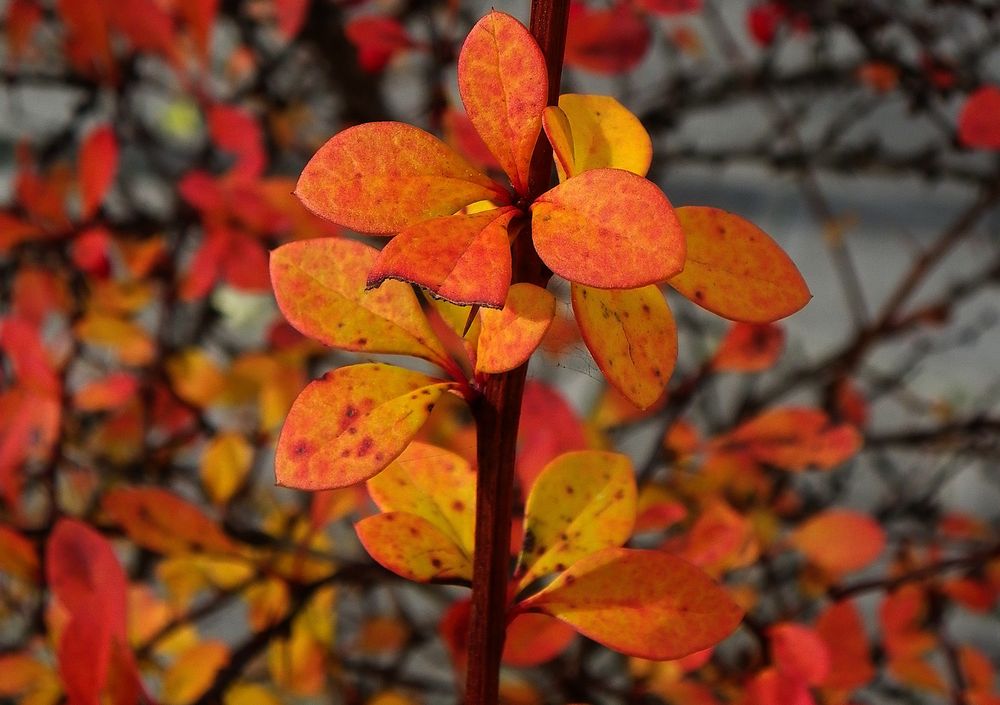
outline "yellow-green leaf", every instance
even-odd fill
[[[363,519],[355,525],[359,539],[373,559],[389,570],[403,577],[418,582],[472,580],[472,564],[468,555],[454,540],[429,521],[417,515],[404,512],[388,512]]]
[[[562,571],[587,555],[604,548],[622,546],[630,536],[636,519],[637,493],[632,465],[627,457],[616,453],[586,450],[562,454],[546,466],[533,485],[526,504],[523,547],[519,563],[524,572],[520,582],[522,588],[547,573]]]
[[[657,660],[677,659],[716,644],[732,632],[739,625],[743,611],[722,588],[701,570],[681,559],[661,551],[608,548],[580,560],[546,587],[520,604],[521,609],[545,612],[573,626],[582,634],[612,649],[628,655]]]
[[[542,194],[532,205],[532,236],[538,254],[551,270],[569,281],[600,288],[635,288],[664,281],[680,272],[684,265],[684,239],[680,225],[668,200],[654,184],[635,174],[622,169],[591,169]]]
[[[674,319],[659,287],[652,285],[636,289],[604,290],[572,284],[571,297],[576,319],[583,339],[606,379],[631,402],[642,409],[649,407],[662,396],[675,365],[677,354],[677,334]]]
[[[373,248],[352,240],[329,238],[293,242],[279,248],[271,254],[271,277],[278,305],[289,322],[302,333],[332,347],[358,352],[413,355],[440,364],[447,359],[447,353],[431,329],[410,286],[401,282],[387,282],[377,290],[366,291],[367,276],[379,253]]]
[[[543,114],[543,125],[556,156],[556,166],[562,181],[594,168],[617,168],[626,170],[645,177],[651,163],[652,144],[648,134],[637,117],[612,96],[564,94],[559,97],[558,107],[547,107]]]
[[[279,485],[311,490],[343,487],[364,481],[384,468],[401,453],[426,420],[441,394],[456,385],[416,372],[385,364],[370,363],[342,367],[309,384],[293,403],[278,440],[276,451],[276,477]]]
[[[712,207],[683,207],[676,210],[687,241],[687,258],[684,270],[669,282],[678,292],[700,306],[728,319],[751,323],[766,323],[788,316],[805,306],[811,297],[808,287],[792,260],[767,234],[748,221],[734,214]]]
[[[475,472],[461,456],[444,449],[414,440],[405,451],[382,472],[368,481],[369,493],[376,504],[383,512],[403,512],[419,516],[432,524],[451,539],[471,558],[473,547],[475,508]]]
[[[464,206],[482,200],[509,202],[506,192],[436,137],[418,128],[399,122],[372,122],[351,127],[334,136],[319,149],[305,167],[297,183],[295,193],[305,206],[317,215],[360,232],[376,234],[391,234],[427,219],[456,212]]]
[[[555,315],[555,297],[545,289],[528,283],[521,283],[511,286],[502,310],[483,309],[480,313],[482,328],[478,341],[476,368],[477,372],[500,373],[513,369],[526,362],[541,342]]]
[[[516,191],[526,195],[531,156],[541,129],[541,115],[548,98],[548,85],[545,58],[529,31],[514,18],[504,13],[493,11],[481,19],[470,32],[461,50],[458,65],[459,91],[469,118],[476,130],[509,177]]]
[[[503,306],[511,279],[511,261],[508,225],[521,212],[511,206],[472,214],[459,214],[432,219],[407,228],[387,244],[378,256],[367,277],[367,287],[379,287],[387,279],[397,279],[425,287],[436,296],[458,304],[476,304],[497,308]]]

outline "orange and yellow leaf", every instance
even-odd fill
[[[541,591],[520,603],[522,609],[545,612],[573,626],[582,634],[616,651],[643,658],[662,660],[679,658],[717,643],[730,634],[739,624],[743,611],[722,588],[696,567],[665,552],[616,548],[608,548],[580,560]]]
[[[624,455],[600,451],[580,451],[561,454],[543,470],[533,485],[526,504],[522,553],[519,561],[523,574],[520,581],[521,589],[547,573],[563,571],[580,559],[601,549],[622,546],[628,539],[635,524],[637,493],[631,461]]]
[[[528,283],[519,283],[510,287],[507,298],[502,310],[484,309],[480,312],[482,327],[479,335],[476,359],[476,372],[499,373],[511,370],[526,362],[542,341],[555,315],[555,297],[545,289]]]
[[[366,279],[379,254],[375,249],[355,241],[331,238],[302,241],[286,244],[271,254],[271,276],[278,304],[287,320],[299,331],[331,347],[358,352],[414,355],[438,364],[447,359],[447,353],[431,329],[410,286],[401,282],[387,282],[377,290],[366,291]]]
[[[674,319],[659,287],[652,285],[636,289],[604,290],[573,284],[570,290],[573,308],[582,337],[606,379],[630,401],[641,409],[647,408],[661,397],[673,371],[677,356],[677,333]]]
[[[620,169],[593,169],[563,183],[540,196],[532,205],[532,235],[538,255],[552,271],[570,281],[594,287],[622,289],[639,287],[664,281],[681,271],[684,265],[684,239],[679,222],[668,200],[656,186],[642,177]]]
[[[493,11],[481,19],[470,32],[461,50],[458,65],[458,81],[460,94],[468,116],[476,130],[509,177],[515,190],[523,196],[527,193],[531,156],[541,130],[541,116],[548,99],[548,83],[545,59],[533,37],[519,21],[507,14]]]
[[[790,315],[805,306],[811,297],[808,287],[792,260],[768,235],[747,220],[723,210],[709,207],[683,207],[676,210],[687,241],[687,259],[682,272],[670,280],[670,284],[681,294],[703,308],[729,319],[753,323],[772,322]]]
[[[404,512],[387,512],[363,519],[355,525],[359,539],[371,557],[386,568],[403,577],[418,582],[472,580],[472,563],[469,555],[454,540],[429,521],[417,515]]]
[[[335,135],[318,150],[306,166],[298,180],[295,193],[310,211],[337,224],[362,232],[376,234],[394,234],[412,225],[434,217],[453,214],[468,204],[484,199],[506,203],[509,199],[505,191],[440,140],[419,128],[396,122],[374,122],[351,127]]]
[[[836,577],[865,567],[878,558],[885,544],[885,533],[877,521],[867,514],[841,509],[832,509],[814,516],[798,527],[792,535],[792,544],[813,563],[819,566],[832,576]]]
[[[279,437],[276,450],[276,475],[278,484],[301,489],[332,489],[362,482],[383,469],[401,453],[426,420],[442,393],[456,385],[426,375],[390,365],[371,363],[342,367],[309,384],[293,403]]]
[[[519,211],[511,206],[472,214],[459,214],[430,219],[407,228],[389,242],[379,254],[367,276],[367,288],[380,287],[386,279],[396,279],[425,287],[436,296],[457,304],[475,304],[497,308],[503,307],[511,279],[511,260],[508,227]]]

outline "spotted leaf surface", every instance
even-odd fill
[[[393,234],[424,220],[454,213],[466,205],[481,200],[507,200],[506,192],[436,137],[416,127],[396,122],[374,122],[351,127],[335,135],[320,148],[305,167],[297,183],[295,194],[310,211],[340,225],[362,232],[376,234]]]
[[[431,329],[410,286],[401,282],[387,282],[376,290],[366,291],[366,278],[378,255],[378,250],[355,241],[331,238],[300,241],[284,245],[272,253],[270,267],[277,302],[287,320],[299,331],[331,347],[358,352],[414,355],[441,364],[448,356]]]
[[[540,196],[531,206],[533,239],[539,256],[552,271],[570,281],[598,288],[635,288],[667,280],[684,267],[684,238],[678,221],[668,200],[656,186],[642,177],[620,169],[593,169],[563,183]]]
[[[675,322],[659,287],[652,285],[636,289],[604,290],[573,284],[571,290],[573,309],[584,341],[607,380],[631,402],[642,409],[649,407],[662,396],[674,367],[677,356],[677,335]]]
[[[509,177],[516,191],[525,195],[532,152],[541,130],[541,115],[547,101],[548,86],[545,59],[539,47],[526,28],[514,18],[504,13],[493,11],[481,19],[470,32],[461,51],[458,64],[459,90],[469,118],[476,130]]]
[[[405,578],[419,582],[465,580],[472,580],[472,563],[465,551],[447,534],[423,517],[403,512],[388,512],[363,519],[355,525],[358,537],[371,557],[386,568]]]
[[[442,393],[455,385],[426,375],[390,365],[372,363],[342,367],[309,384],[293,403],[278,440],[276,451],[276,477],[279,485],[311,490],[343,487],[364,481],[383,469],[401,453],[426,420]]]
[[[590,169],[601,168],[618,168],[643,176],[647,174],[652,156],[652,143],[642,123],[616,99],[608,96],[573,94],[564,94],[559,97],[558,107],[547,107],[543,114],[543,126],[554,151],[560,182]]]
[[[555,297],[543,288],[528,283],[519,283],[511,287],[502,310],[481,310],[480,315],[482,326],[478,341],[476,368],[477,372],[498,373],[513,369],[527,361],[541,342],[555,315]]]
[[[397,279],[425,287],[436,296],[457,304],[475,304],[497,308],[502,307],[511,281],[511,260],[508,227],[519,211],[511,206],[472,214],[459,214],[431,219],[407,228],[387,244],[376,259],[367,277],[367,287],[378,287],[387,279]]]
[[[628,539],[635,524],[637,493],[632,466],[628,458],[621,454],[599,451],[579,451],[560,455],[545,468],[534,483],[526,503],[523,546],[520,564],[524,572],[520,582],[522,588],[544,574],[565,570],[582,558],[603,548],[622,546]]]
[[[683,271],[669,281],[679,293],[705,309],[732,320],[754,323],[772,322],[796,312],[806,305],[811,297],[808,287],[792,260],[768,235],[748,221],[734,214],[712,207],[681,207],[676,212],[687,240],[687,259]]]
[[[580,560],[541,591],[521,603],[521,608],[548,613],[573,626],[582,634],[616,651],[642,658],[662,660],[679,658],[708,647],[722,640],[739,625],[743,612],[727,593],[698,568],[672,555],[660,551],[608,548]]]
[[[467,461],[458,455],[447,450],[415,440],[405,451],[382,472],[368,481],[369,494],[382,512],[403,512],[421,517],[432,524],[471,557],[473,547],[475,508],[475,473]]]

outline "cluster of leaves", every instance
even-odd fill
[[[406,703],[452,698],[466,652],[466,596],[410,581],[468,583],[471,575],[475,434],[464,407],[483,380],[529,357],[590,354],[609,384],[590,405],[565,397],[552,380],[532,379],[526,387],[516,468],[519,490],[503,692],[509,702],[850,703],[876,699],[996,703],[995,643],[960,629],[970,615],[994,627],[1000,567],[996,525],[970,512],[942,509],[938,489],[956,471],[955,456],[995,453],[996,418],[923,396],[864,362],[880,342],[937,324],[1000,272],[994,257],[942,295],[903,309],[931,266],[997,208],[997,174],[986,160],[968,167],[946,155],[998,149],[997,90],[972,46],[953,54],[934,23],[866,3],[750,2],[734,27],[762,50],[762,63],[730,67],[704,83],[718,3],[640,0],[574,7],[566,61],[583,72],[613,74],[654,64],[665,46],[695,76],[677,74],[640,123],[612,99],[570,93],[546,110],[533,80],[518,93],[535,101],[506,114],[492,109],[481,66],[459,64],[463,112],[442,83],[477,12],[449,3],[338,3],[314,1],[10,0],[4,7],[4,107],[20,133],[10,200],[0,211],[0,700],[33,703],[273,704],[337,691],[348,702]],[[826,357],[805,363],[771,320],[805,303],[796,274],[767,236],[734,213],[700,207],[672,208],[649,182],[651,128],[656,144],[689,107],[802,86],[857,90],[874,105],[899,99],[941,129],[934,151],[884,156],[877,147],[853,162],[824,145],[790,160],[757,147],[731,155],[782,169],[858,167],[953,178],[981,189],[881,312]],[[373,209],[379,234],[400,233],[379,252],[311,214],[291,195],[300,167],[328,135],[350,124],[398,118],[379,89],[415,65],[426,80],[429,123],[456,151],[396,122],[339,133],[405,142],[364,151],[359,164],[412,162],[460,170],[461,203],[398,193],[398,172],[386,176],[384,196],[414,210]],[[839,33],[856,37],[862,57],[805,79],[771,70],[781,50]],[[550,268],[572,282],[568,308],[538,287],[511,283],[501,267],[517,237],[530,237]],[[527,203],[524,161],[541,131],[552,141],[561,185]],[[648,198],[658,211],[655,245],[673,256],[649,263],[648,244],[630,235],[650,214],[592,218],[590,212]],[[339,367],[324,382],[305,383],[353,354],[410,354],[432,364],[418,372],[377,363]],[[882,399],[925,410],[916,429],[873,424]],[[285,485],[367,484],[309,493],[274,490],[270,456],[275,445]],[[610,267],[587,243],[616,236],[635,254]],[[674,599],[712,600],[710,620],[677,621]],[[654,583],[663,593],[643,596],[609,620],[606,601]],[[670,143],[669,158],[715,164],[720,154]],[[616,451],[654,430],[653,451],[634,463]],[[900,26],[911,36],[936,38],[914,53],[889,41]],[[319,412],[277,438],[284,417],[323,401]],[[744,388],[733,409],[713,410],[717,388]],[[314,182],[323,189],[344,172],[341,151]],[[985,23],[987,45],[997,19],[979,6],[952,5]],[[281,322],[270,300],[272,276],[283,312],[320,346]],[[528,229],[529,218],[579,222],[580,229]],[[70,106],[60,121],[36,98],[49,93]],[[686,299],[738,322],[728,328],[688,307]],[[443,641],[455,668],[425,668]],[[879,478],[874,498],[857,494],[861,475]],[[718,228],[749,249],[714,247]],[[522,67],[538,59],[523,43],[510,59]],[[921,448],[898,469],[889,450]],[[747,268],[767,269],[770,280],[746,282]],[[621,185],[622,201],[598,198]],[[826,213],[827,235],[844,232]]]

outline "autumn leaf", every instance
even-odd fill
[[[637,491],[632,467],[628,457],[619,454],[600,451],[579,451],[560,455],[545,468],[533,485],[525,507],[524,536],[518,570],[523,572],[519,584],[522,589],[545,574],[564,570],[578,560],[603,548],[621,546],[629,539],[635,522]]]
[[[279,437],[276,450],[276,474],[279,485],[311,490],[343,487],[365,480],[383,469],[401,453],[426,420],[442,393],[457,385],[405,369],[383,364],[372,363],[342,367],[309,384],[293,403]]]
[[[684,266],[684,236],[670,203],[657,187],[643,178],[624,170],[604,168],[587,171],[542,194],[532,205],[532,235],[539,257],[557,274],[573,282],[593,287],[622,289],[635,288],[664,281],[678,273]]]
[[[573,308],[583,339],[608,382],[640,409],[646,409],[662,396],[674,368],[677,356],[677,337],[674,319],[659,287],[652,285],[635,289],[605,290],[573,284],[570,290]]]
[[[784,350],[785,340],[785,332],[783,328],[773,323],[756,324],[736,322],[730,328],[720,343],[712,360],[712,366],[716,371],[733,372],[756,372],[766,370],[774,365]]]
[[[609,96],[572,94],[564,94],[559,97],[558,107],[547,107],[543,114],[543,126],[553,149],[560,182],[593,168],[614,168],[626,170],[644,177],[649,169],[652,156],[652,144],[648,134],[640,121],[617,100]]]
[[[664,660],[678,658],[713,645],[727,636],[737,627],[742,617],[742,611],[726,592],[701,571],[687,562],[663,552],[618,548],[608,548],[581,559],[541,591],[521,602],[518,609],[545,612],[571,625],[584,635],[616,651],[643,658]]]
[[[0,573],[17,578],[32,585],[39,577],[39,559],[34,545],[21,534],[6,526],[0,525]]]
[[[767,631],[773,661],[780,672],[789,677],[800,680],[811,685],[818,685],[827,679],[830,669],[830,652],[826,644],[814,630],[804,625],[791,622],[781,622],[771,626]]]
[[[981,87],[970,95],[963,106],[958,119],[958,138],[965,147],[993,150],[1000,150],[1000,125],[998,125],[997,116],[1000,112],[1000,87],[990,85]]]
[[[541,115],[548,98],[548,84],[545,58],[531,34],[519,21],[504,13],[492,11],[477,22],[465,40],[458,60],[458,77],[459,91],[468,116],[476,130],[509,177],[516,192],[525,196],[528,191],[528,174],[532,154],[541,129]]]
[[[811,561],[835,577],[863,568],[878,558],[885,544],[885,535],[883,530],[871,516],[858,512],[841,509],[832,509],[815,515],[800,525],[792,534],[792,544]]]
[[[482,327],[479,335],[476,358],[476,371],[480,373],[499,373],[511,370],[528,361],[543,339],[554,317],[556,304],[555,297],[543,288],[527,283],[519,283],[510,287],[503,310],[483,309],[480,313]]]
[[[360,232],[376,234],[394,234],[408,227],[437,216],[453,214],[466,205],[484,200],[505,204],[510,200],[505,191],[439,140],[423,130],[398,122],[374,122],[351,127],[335,135],[319,149],[306,166],[298,181],[295,193],[306,207],[317,215]]]
[[[528,494],[537,477],[549,463],[562,454],[571,451],[582,450],[588,447],[585,425],[569,404],[556,389],[539,380],[528,380],[525,386],[518,430],[518,450],[515,462],[515,468],[524,496]]]
[[[190,705],[194,702],[212,686],[218,671],[228,663],[230,655],[228,646],[221,641],[207,640],[196,644],[185,650],[164,673],[161,700],[164,705]]]
[[[85,220],[91,217],[103,200],[109,187],[114,181],[117,172],[118,160],[118,144],[112,127],[102,126],[90,131],[83,143],[80,153],[79,163],[81,198],[81,216]]]
[[[815,628],[817,633],[827,646],[830,661],[828,674],[822,683],[823,687],[840,690],[851,690],[864,686],[873,679],[875,673],[870,652],[869,640],[860,614],[852,602],[844,601],[832,604],[824,610],[817,620]]]
[[[379,256],[378,250],[355,241],[329,238],[288,243],[271,254],[271,275],[278,304],[287,320],[301,332],[331,347],[359,352],[413,355],[446,366],[449,357],[430,327],[411,288],[402,282],[386,282],[375,291],[366,290],[367,276]]]
[[[641,17],[628,2],[617,2],[607,9],[589,9],[582,1],[571,5],[571,18],[566,39],[566,64],[601,74],[619,74],[635,68],[647,54],[651,40],[651,32]]]
[[[671,286],[688,299],[712,312],[729,319],[753,323],[766,323],[785,317],[803,308],[812,296],[792,260],[767,234],[743,218],[719,209],[707,207],[683,207],[676,210],[687,244],[687,256],[683,272],[670,279]]]
[[[373,559],[391,571],[407,579],[419,582],[439,582],[472,581],[472,563],[470,557],[454,539],[430,522],[420,516],[403,512],[386,512],[362,520],[354,526],[362,545]]]
[[[358,62],[363,70],[374,73],[383,71],[396,55],[415,45],[402,24],[393,17],[372,15],[352,18],[345,23],[344,31],[347,38],[358,50]]]
[[[243,483],[251,467],[254,455],[253,447],[242,434],[234,432],[224,432],[214,437],[203,452],[200,465],[202,483],[212,501],[218,504],[225,504]]]
[[[436,296],[460,305],[475,304],[496,308],[503,307],[511,280],[510,225],[520,212],[514,207],[505,207],[471,214],[459,214],[431,219],[404,229],[382,249],[369,271],[366,284],[368,288],[380,287],[386,279],[396,279],[425,287]]]

